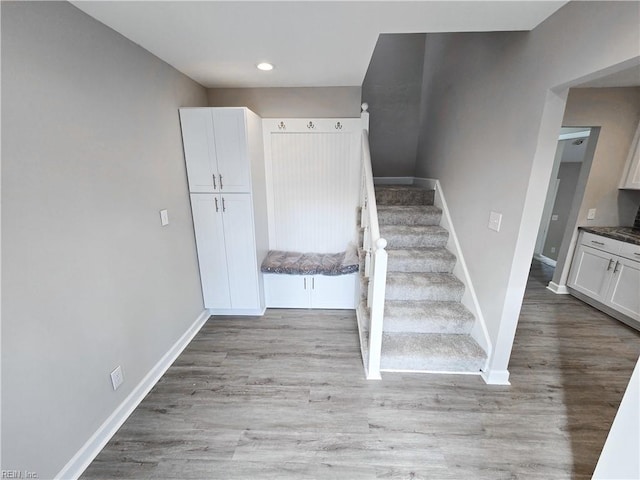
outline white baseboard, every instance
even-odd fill
[[[374,177],[374,184],[398,185],[409,185],[413,184],[414,177]]]
[[[186,331],[163,356],[119,406],[114,411],[54,478],[63,480],[77,479],[90,464],[149,392],[202,327],[209,317],[209,312],[204,310]]]
[[[434,179],[425,178],[419,177],[415,177],[412,183],[416,186],[427,189],[436,189],[438,181]]]
[[[560,285],[552,281],[551,281],[546,288],[556,294],[568,295],[570,293],[567,286],[565,285]]]
[[[557,261],[545,256],[541,254],[534,254],[534,259],[539,261],[547,265],[555,268],[557,264]]]
[[[209,309],[208,311],[210,315],[221,316],[263,316],[266,311],[266,306],[258,309]]]
[[[494,370],[490,370],[486,372],[482,372],[481,376],[487,385],[510,385],[509,379],[509,375],[510,375],[508,370],[500,370],[496,371]]]

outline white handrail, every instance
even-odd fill
[[[382,343],[383,321],[386,284],[387,264],[386,240],[380,236],[369,145],[368,134],[365,128],[362,135],[362,162],[361,225],[364,229],[363,238],[363,249],[365,253],[365,277],[369,277],[367,303],[370,312],[369,319],[368,358],[364,358],[368,379],[380,379],[380,362]]]

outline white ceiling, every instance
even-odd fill
[[[75,6],[138,44],[206,87],[293,87],[316,86],[361,86],[379,33],[410,33],[531,30],[563,5],[566,1],[475,1],[225,1],[175,2],[153,1],[72,1]],[[260,72],[254,66],[261,61],[271,61],[276,67],[272,72]]]

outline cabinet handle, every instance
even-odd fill
[[[639,256],[640,256],[640,253],[636,252],[634,252],[634,255]]]
[[[215,191],[217,189],[216,180],[216,175],[214,174],[212,175],[213,181],[213,187]]]
[[[605,244],[605,243],[593,240],[591,240],[592,243],[597,245],[604,246]]]
[[[215,202],[215,206],[216,212],[219,212],[218,203],[218,199],[216,196],[214,199]]]
[[[314,291],[315,287],[315,278],[312,277],[312,288]]]
[[[618,272],[619,271],[618,267],[622,264],[618,261],[616,261],[616,264],[614,270],[614,274]]]
[[[223,188],[223,182],[222,180],[223,178],[221,174],[219,175],[220,187],[221,191]]]
[[[610,259],[609,262],[607,269],[608,272],[610,270],[612,265],[614,261],[614,259]]]
[[[307,280],[308,279],[304,278],[304,288],[306,291],[307,287]]]
[[[225,212],[226,212],[226,206],[224,197],[222,197],[222,211]]]

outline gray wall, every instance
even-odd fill
[[[440,179],[494,348],[489,368],[496,372],[506,372],[551,171],[568,88],[571,84],[590,79],[594,72],[610,72],[618,66],[625,66],[640,54],[640,31],[638,27],[638,4],[625,2],[570,2],[531,32],[427,34],[422,97],[422,116],[416,172],[417,176]],[[490,211],[503,213],[502,230],[497,232],[487,229]]]
[[[370,147],[374,177],[393,177],[414,176],[420,120],[420,101],[425,45],[425,34],[383,34],[379,37],[362,86],[362,101],[369,103],[370,121]]]
[[[179,106],[207,106],[206,90],[125,38],[66,3],[2,2],[2,339],[2,469],[30,470],[43,479],[55,476],[203,311],[178,116]],[[123,366],[125,382],[117,392],[112,391],[109,374],[116,365]],[[158,210],[169,209],[170,225],[161,228]]]
[[[559,252],[557,265],[552,281],[559,285],[564,285],[567,279],[576,227],[585,225],[600,226],[632,225],[640,202],[640,191],[619,190],[618,186],[625,166],[630,147],[640,119],[640,87],[632,88],[576,88],[569,91],[563,122],[563,126],[587,126],[600,127],[592,162],[584,188],[584,194],[582,200],[573,216],[574,220],[565,233]],[[587,220],[587,213],[590,208],[595,208],[597,213],[594,220]]]
[[[208,99],[210,107],[227,107],[246,106],[260,116],[266,118],[274,118],[278,117],[291,118],[309,117],[314,118],[348,117],[360,117],[361,93],[361,87],[301,87],[297,88],[225,88],[208,90]]]
[[[632,225],[640,202],[640,192],[618,189],[632,141],[640,119],[640,87],[630,88],[579,88],[570,90],[562,126],[596,126],[601,127],[585,191],[584,198],[579,211],[578,224],[596,226]],[[596,207],[597,212],[595,220],[587,220],[587,210]]]
[[[582,164],[577,162],[565,162],[560,164],[557,177],[560,181],[557,193],[553,207],[552,214],[557,216],[556,221],[552,218],[549,224],[547,235],[542,254],[550,259],[557,260],[560,247],[563,238],[575,192]],[[564,152],[571,152],[573,149],[565,147]],[[574,140],[564,140],[564,142],[571,142]],[[584,146],[587,143],[585,139]]]

